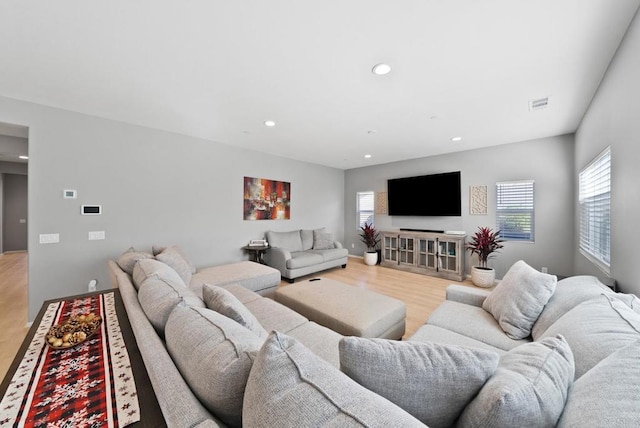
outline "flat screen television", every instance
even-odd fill
[[[394,179],[388,179],[388,214],[394,216],[461,216],[461,186],[460,171]]]

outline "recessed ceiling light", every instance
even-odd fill
[[[367,159],[371,158],[373,156],[370,154],[366,154],[363,156]]]
[[[453,142],[457,142],[462,140],[462,137],[452,137],[451,140]]]
[[[26,160],[29,158],[27,157],[29,156],[22,155],[18,156],[19,158],[20,159]]]
[[[372,69],[372,73],[378,75],[384,75],[388,74],[391,70],[391,66],[387,64],[383,63],[380,63],[375,65]]]
[[[277,124],[272,120],[268,120],[264,122],[265,126],[269,127],[273,127]]]

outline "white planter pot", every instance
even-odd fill
[[[471,277],[473,284],[479,287],[488,288],[494,286],[495,276],[495,270],[492,268],[480,268],[473,266],[471,272]]]
[[[378,256],[377,252],[365,252],[364,255],[364,261],[366,265],[373,266],[377,264]]]

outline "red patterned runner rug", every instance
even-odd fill
[[[29,427],[122,427],[140,420],[138,399],[128,354],[117,319],[114,292],[49,304],[35,335],[0,404],[0,426]],[[45,344],[45,338],[51,326],[63,322],[71,317],[89,313],[99,314],[103,320],[98,332],[76,347],[56,351]]]

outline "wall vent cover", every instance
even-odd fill
[[[544,109],[548,107],[549,103],[549,97],[544,97],[546,98],[542,98],[534,100],[530,100],[529,103],[529,109],[530,111],[534,111]]]

